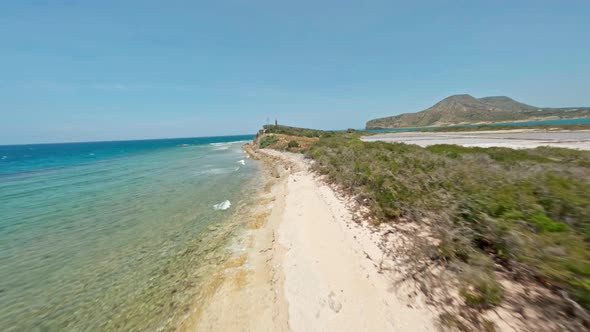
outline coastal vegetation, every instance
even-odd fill
[[[293,136],[300,137],[306,137],[310,138],[317,137],[329,137],[339,133],[338,131],[328,131],[311,129],[294,127],[279,125],[265,125],[262,131],[265,134],[280,134]]]
[[[315,138],[314,144],[305,149],[306,156],[314,160],[313,169],[368,208],[373,223],[417,223],[427,225],[436,241],[420,249],[423,257],[454,269],[462,281],[459,293],[466,305],[481,309],[490,308],[502,302],[504,290],[497,277],[500,272],[514,280],[529,280],[565,296],[564,303],[573,300],[586,309],[590,309],[590,152],[559,148],[543,147],[527,150],[515,150],[507,148],[480,148],[441,144],[425,148],[407,144],[361,141],[359,132],[328,132],[288,127],[265,127],[259,138],[260,146],[265,141],[266,133],[289,136],[291,140]]]
[[[255,139],[259,148],[269,148],[279,150],[287,150],[293,152],[305,152],[321,138],[319,137],[330,137],[337,134],[337,132],[317,130],[293,127],[268,125],[264,127],[264,129],[260,131]]]
[[[290,149],[299,148],[300,146],[300,145],[297,140],[292,140],[288,142],[287,148]]]
[[[262,137],[259,143],[260,148],[265,148],[270,146],[278,142],[278,140],[276,136],[269,135],[267,136]]]

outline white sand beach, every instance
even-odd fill
[[[228,270],[234,277],[223,283],[191,324],[187,324],[183,330],[210,331],[435,331],[434,315],[419,298],[410,300],[396,292],[390,274],[380,273],[378,262],[384,255],[379,246],[380,233],[354,222],[352,213],[343,198],[309,171],[307,161],[300,155],[269,150],[260,150],[261,157],[274,159],[278,168],[264,197],[266,221],[262,227],[248,231],[239,245],[246,256],[244,264]]]

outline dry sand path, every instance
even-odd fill
[[[272,201],[268,220],[264,226],[244,235],[249,241],[241,241],[241,252],[247,253],[248,258],[244,265],[237,268],[245,271],[246,281],[237,288],[234,282],[225,282],[186,330],[195,331],[371,331],[435,331],[434,322],[435,314],[430,311],[419,300],[407,301],[394,290],[393,283],[387,274],[378,272],[377,262],[383,255],[378,246],[380,234],[355,223],[345,201],[313,175],[301,155],[264,150],[260,153],[283,161],[283,174],[275,183],[271,191]],[[234,267],[228,274],[237,275]]]
[[[424,309],[410,308],[395,295],[391,281],[384,275],[379,273],[375,263],[383,255],[378,246],[379,236],[353,222],[352,215],[344,201],[338,198],[333,190],[321,182],[307,170],[308,166],[299,155],[269,151],[273,154],[286,158],[295,165],[295,171],[289,177],[282,221],[278,228],[278,241],[286,250],[283,260],[284,294],[288,304],[289,327],[294,331],[423,331],[434,330],[430,312]]]

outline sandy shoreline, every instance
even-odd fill
[[[381,234],[354,222],[352,214],[344,199],[310,172],[302,156],[283,152],[260,150],[252,156],[262,160],[268,175],[260,206],[244,235],[237,242],[236,256],[241,258],[240,263],[225,270],[229,275],[197,316],[180,330],[194,331],[435,331],[435,313],[429,311],[419,296],[411,300],[395,291],[390,276],[380,270],[379,261],[384,255],[379,246]]]
[[[283,277],[280,267],[282,256],[282,249],[276,240],[275,231],[282,218],[286,186],[286,170],[273,160],[248,150],[253,159],[260,159],[264,166],[264,175],[262,183],[262,193],[259,198],[259,206],[254,207],[253,211],[242,217],[246,229],[242,235],[237,238],[232,246],[235,261],[222,271],[221,281],[216,285],[212,296],[203,303],[196,305],[200,310],[191,314],[179,330],[184,331],[289,331],[287,323],[287,305],[282,291]]]

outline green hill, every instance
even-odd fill
[[[370,120],[366,125],[367,129],[411,127],[438,126],[479,123],[534,120],[567,118],[590,117],[590,107],[550,108],[542,108],[525,104],[504,96],[483,97],[479,99],[467,94],[455,95],[446,98],[429,108],[420,112],[403,114]]]

